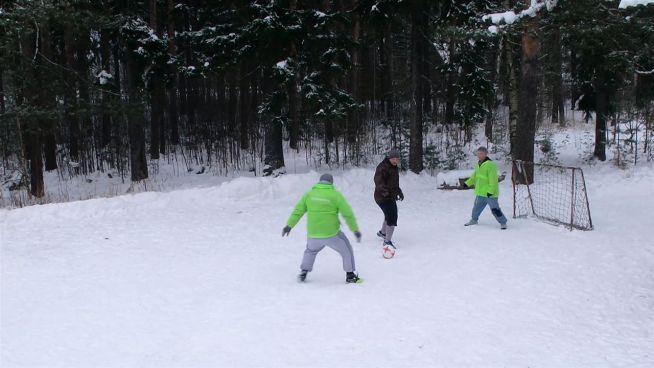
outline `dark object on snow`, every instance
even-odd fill
[[[273,169],[273,167],[268,165],[266,165],[263,169],[263,175],[264,177],[271,176],[274,178],[276,178],[285,173],[285,171],[283,167],[279,169]]]
[[[113,178],[114,177],[110,174],[112,173],[107,173],[107,175],[109,178]]]
[[[201,170],[195,174],[201,174],[205,173],[206,168],[203,166],[202,166]]]
[[[357,274],[356,274],[353,272],[347,272],[346,275],[346,282],[349,283],[357,283],[360,279]]]
[[[88,178],[86,180],[87,183],[91,183],[94,181],[92,179]]]
[[[451,185],[444,182],[438,187],[438,189],[445,190],[467,190],[475,188],[473,187],[468,187],[465,183],[469,178],[470,177],[467,177],[463,178],[459,178],[459,184],[457,185]],[[506,172],[503,172],[498,178],[498,182],[502,182],[506,177]]]

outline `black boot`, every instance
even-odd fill
[[[356,274],[353,272],[347,272],[346,275],[346,283],[357,283],[360,279],[357,274]]]
[[[309,272],[305,270],[301,270],[301,272],[297,277],[299,282],[304,282],[306,279],[308,273]]]

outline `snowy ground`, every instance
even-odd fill
[[[473,201],[471,191],[437,191],[437,177],[407,175],[400,178],[407,199],[400,205],[400,226],[396,232],[397,257],[387,261],[381,257],[381,243],[374,237],[382,217],[372,198],[372,171],[363,169],[337,173],[336,184],[351,202],[364,233],[364,242],[355,245],[357,268],[366,281],[359,285],[346,285],[338,256],[328,249],[321,253],[306,285],[295,282],[305,238],[304,221],[284,240],[279,233],[298,197],[316,181],[318,173],[286,175],[276,179],[240,178],[211,187],[134,195],[0,211],[0,367],[182,367],[436,367],[654,367],[654,243],[651,232],[654,209],[654,171],[651,165],[620,172],[608,163],[586,170],[595,231],[573,231],[526,219],[509,221],[510,230],[501,232],[488,211],[478,227],[464,228]],[[503,182],[501,203],[507,213],[511,210],[509,181]]]

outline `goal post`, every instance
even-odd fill
[[[580,168],[536,163],[514,160],[512,167],[513,201],[513,218],[530,217],[535,217],[548,222],[567,226],[571,229],[588,230],[593,230],[593,227],[583,170]]]

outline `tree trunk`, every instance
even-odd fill
[[[177,69],[172,63],[169,67],[169,75],[172,80],[168,86],[168,124],[171,130],[170,143],[174,145],[178,145],[180,141],[178,123],[177,91],[178,77]],[[167,0],[167,21],[168,51],[169,55],[176,55],[177,51],[175,43],[175,0]]]
[[[288,100],[289,136],[289,145],[292,149],[299,150],[299,139],[301,126],[300,111],[300,97],[298,91],[297,80],[297,76],[291,76],[287,89]],[[297,46],[295,41],[291,41],[289,45],[289,57],[296,65],[299,61],[298,56]],[[289,8],[294,11],[297,9],[298,1],[296,0],[289,0]]]
[[[110,104],[111,98],[103,87],[101,95],[102,106],[101,127],[101,146],[105,147],[110,143],[111,135],[111,116],[109,104]],[[110,64],[110,38],[107,31],[102,31],[100,35],[100,52],[102,69],[107,72],[111,71]]]
[[[288,87],[288,112],[290,131],[289,138],[289,144],[290,148],[297,150],[299,149],[299,139],[301,126],[299,102],[300,99],[297,90],[297,85],[294,77]]]
[[[553,69],[552,70],[552,93],[551,120],[553,124],[558,124],[565,127],[565,113],[564,104],[563,87],[562,74],[561,39],[560,30],[556,28],[552,40],[550,41],[552,46],[550,50],[551,60]]]
[[[27,159],[29,160],[30,192],[33,196],[39,198],[44,196],[43,164],[42,151],[42,136],[41,123],[35,116],[28,116],[25,120],[25,124],[23,125]],[[23,32],[20,42],[21,44],[23,63],[25,63],[25,71],[23,75],[23,99],[22,104],[26,105],[30,108],[41,109],[38,105],[40,101],[39,95],[40,79],[38,75],[37,66],[34,61],[35,53],[35,43],[36,39],[34,31],[30,29]],[[37,106],[29,106],[33,104]]]
[[[263,175],[266,176],[274,175],[278,170],[284,168],[283,137],[283,129],[281,120],[276,117],[271,118],[268,116],[265,122],[266,126],[266,132],[264,142],[264,147],[265,153]],[[263,88],[262,94],[269,95],[273,89],[271,77],[272,72],[269,69],[264,72],[262,90]]]
[[[93,125],[93,116],[92,103],[90,95],[90,85],[88,82],[90,74],[90,64],[87,56],[91,49],[91,43],[88,29],[82,29],[77,31],[79,33],[76,45],[76,49],[77,53],[76,57],[75,68],[77,75],[77,79],[81,78],[84,82],[78,83],[78,98],[80,110],[77,113],[80,126],[80,148],[82,155],[80,158],[80,168],[84,174],[95,169],[87,158],[89,157],[89,150],[88,143],[91,136]]]
[[[41,123],[44,130],[43,132],[45,163],[45,170],[50,171],[57,169],[56,152],[56,145],[55,132],[57,128],[56,120],[46,116]],[[48,71],[46,66],[48,62],[53,60],[53,54],[52,45],[50,37],[50,26],[46,23],[41,25],[39,34],[40,38],[40,57],[37,59],[40,66],[38,71],[40,80],[46,80]],[[54,95],[50,94],[46,88],[39,88],[39,105],[50,114],[56,112],[56,100]]]
[[[358,13],[359,9],[359,0],[352,0],[351,6],[352,22],[352,41],[354,45],[351,50],[351,56],[352,66],[349,83],[350,94],[358,105],[361,101],[360,85],[361,65],[361,46],[359,46],[361,34],[361,20]],[[349,143],[356,143],[359,127],[359,108],[357,106],[348,110],[347,119],[347,139]]]
[[[2,151],[3,159],[3,163],[7,168],[7,159],[9,155],[8,149],[9,133],[9,129],[7,124],[7,128],[2,132],[4,135],[2,140],[0,140],[0,144]],[[5,115],[5,94],[3,74],[4,72],[2,64],[0,67],[0,115]],[[0,124],[1,125],[5,124]]]
[[[430,42],[427,36],[427,30],[428,16],[425,12],[427,11],[423,9],[423,28],[421,36],[422,44],[422,69],[420,77],[420,83],[422,87],[423,102],[422,104],[423,116],[431,113],[432,109],[431,102],[432,104],[431,73],[431,65],[432,65],[430,57]]]
[[[534,162],[534,147],[536,124],[537,102],[539,80],[538,75],[539,67],[538,62],[540,55],[540,42],[534,33],[537,25],[534,18],[527,21],[527,27],[522,37],[522,53],[521,72],[519,100],[518,123],[516,129],[516,136],[514,152],[514,159],[530,162]],[[529,181],[533,180],[533,173],[527,173],[526,177]]]
[[[249,127],[250,109],[250,95],[249,91],[250,83],[249,75],[251,72],[248,67],[249,63],[247,62],[241,62],[239,70],[239,89],[240,99],[239,97],[240,110],[239,114],[240,122],[239,132],[240,148],[246,151],[249,147],[249,139],[250,131]]]
[[[161,138],[164,115],[164,109],[166,95],[162,85],[157,81],[152,81],[153,85],[153,89],[150,93],[150,115],[151,121],[150,128],[150,157],[153,159],[159,159],[162,148],[162,142]]]
[[[453,124],[454,120],[454,110],[456,99],[457,92],[456,87],[456,83],[457,71],[451,66],[447,74],[446,98],[445,117],[445,124],[449,125]],[[456,50],[456,44],[454,38],[450,39],[448,50],[449,50],[449,63],[452,64]]]
[[[388,22],[384,27],[382,43],[380,50],[380,57],[382,65],[381,72],[384,105],[384,109],[387,119],[392,119],[394,106],[393,105],[393,60],[393,54],[392,35],[391,22]]]
[[[571,96],[570,94],[571,102],[571,110],[576,110],[577,107],[576,104],[579,97],[579,93],[576,85],[577,73],[577,67],[578,59],[577,61],[576,51],[573,46],[570,50],[570,73],[572,82],[570,90]]]
[[[73,31],[70,25],[64,26],[64,51],[67,71],[65,72],[66,87],[64,97],[64,102],[65,110],[64,114],[68,124],[69,141],[68,143],[70,160],[77,162],[79,159],[79,150],[80,128],[79,121],[77,117],[78,104],[77,97],[77,82],[74,75],[69,71],[75,69],[75,58],[74,56],[75,48]]]
[[[596,98],[596,119],[595,136],[594,157],[601,161],[606,161],[606,139],[607,119],[609,111],[609,92],[601,77],[597,77],[595,84]]]
[[[124,50],[126,62],[125,63],[127,83],[129,108],[127,115],[128,133],[129,139],[131,174],[131,181],[136,182],[148,178],[148,170],[145,151],[145,143],[144,120],[141,108],[141,102],[139,98],[139,94],[137,82],[140,78],[140,73],[137,69],[135,58],[133,51],[129,49]]]
[[[250,119],[249,122],[251,127],[249,132],[251,133],[250,138],[252,141],[252,146],[255,146],[256,142],[258,138],[259,127],[258,123],[259,121],[258,116],[259,100],[259,96],[258,92],[259,88],[259,70],[260,66],[256,63],[252,63],[252,70],[250,78],[250,107],[249,111],[250,115]]]
[[[280,120],[274,120],[269,122],[265,141],[264,176],[274,175],[275,171],[284,167],[284,163],[282,139],[282,125]]]
[[[233,134],[233,137],[236,137],[238,128],[237,121],[238,100],[237,89],[236,83],[238,83],[237,78],[238,75],[236,70],[230,70],[227,77],[228,87],[227,115],[228,119],[228,127],[230,134]]]
[[[518,144],[517,139],[518,113],[519,108],[518,73],[519,67],[516,63],[516,59],[512,44],[510,35],[506,34],[504,47],[505,49],[506,68],[508,76],[507,90],[509,114],[509,131],[510,151],[512,155],[515,154],[515,149]]]
[[[411,48],[411,83],[412,95],[411,104],[412,112],[410,130],[409,169],[416,173],[420,173],[423,169],[423,94],[424,90],[423,86],[424,48],[424,43],[422,39],[424,27],[424,17],[422,13],[422,1],[416,1],[415,7],[412,11]]]
[[[154,78],[150,78],[149,84],[150,100],[150,156],[152,160],[160,159],[161,130],[163,117],[165,93],[157,74]],[[157,0],[149,0],[149,27],[160,37],[157,6]],[[153,65],[155,73],[159,72],[159,66]]]

